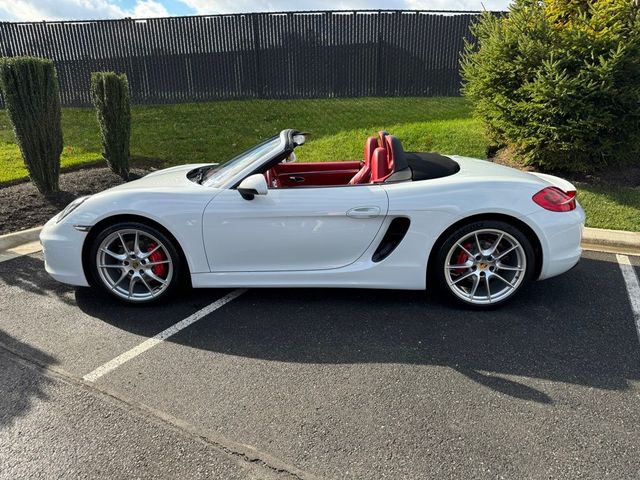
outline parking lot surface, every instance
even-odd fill
[[[236,292],[237,297],[146,350],[139,345],[234,291],[226,290],[192,290],[169,305],[137,308],[123,306],[89,289],[76,289],[56,283],[45,274],[40,253],[0,262],[0,418],[0,479],[72,476],[191,478],[637,478],[640,474],[640,347],[629,292],[615,254],[587,252],[577,267],[563,276],[531,284],[512,303],[492,312],[475,312],[451,307],[422,292],[313,289],[271,289]],[[128,352],[135,352],[106,371],[99,368]],[[640,278],[640,259],[629,256],[636,275]]]

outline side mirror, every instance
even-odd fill
[[[245,200],[253,200],[256,195],[266,195],[268,192],[268,188],[266,180],[263,174],[258,173],[250,176],[246,178],[241,182],[237,188],[238,191]]]

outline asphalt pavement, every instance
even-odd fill
[[[329,478],[398,478],[631,479],[640,477],[640,345],[629,295],[616,255],[588,252],[575,269],[559,277],[531,284],[511,303],[490,313],[457,309],[421,292],[317,289],[251,289],[149,349],[139,349],[143,343],[234,291],[226,290],[192,290],[167,306],[127,308],[89,289],[76,289],[56,283],[46,275],[39,252],[0,263],[0,478]],[[91,382],[82,378],[125,354],[129,355]],[[630,256],[636,274],[640,279],[640,258]]]

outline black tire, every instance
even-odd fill
[[[484,310],[494,308],[513,299],[533,277],[536,261],[534,250],[528,238],[521,230],[506,222],[494,220],[482,220],[462,226],[454,231],[440,244],[433,264],[432,281],[447,300],[471,309]],[[494,255],[486,255],[493,247]],[[480,249],[476,240],[476,232],[480,245]]]
[[[132,305],[145,305],[163,302],[172,297],[183,283],[186,272],[184,263],[173,241],[158,229],[140,222],[129,221],[111,224],[94,237],[90,246],[87,261],[92,284],[108,295],[122,302]],[[121,261],[99,251],[101,245],[120,232],[127,246],[128,253],[133,253],[133,243],[137,235],[130,232],[138,232],[139,248],[146,248],[139,256],[154,255],[155,244],[161,245],[156,249],[162,256],[156,261],[164,265],[165,276],[155,274],[157,266],[151,267],[144,265],[143,262],[150,262],[149,258],[145,259],[139,259],[132,256],[122,261],[122,266],[118,265]],[[140,278],[134,283],[132,298],[126,298],[121,290],[123,285],[118,283],[114,288],[112,284],[117,282],[116,278],[124,275],[129,267],[124,266],[124,261],[129,261],[131,270],[122,280],[131,282],[131,272]],[[118,240],[113,239],[113,243],[108,244],[108,250],[123,256],[126,252],[122,246],[116,251]],[[101,254],[103,260],[108,259],[113,263],[110,269],[99,268],[98,263]],[[143,285],[149,294],[149,298],[144,298]],[[158,279],[156,280],[148,276],[152,274]],[[164,285],[159,281],[165,280]]]

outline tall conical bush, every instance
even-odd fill
[[[0,85],[8,114],[19,147],[30,178],[41,193],[46,194],[58,191],[59,187],[60,157],[63,147],[63,140],[61,124],[61,110],[58,81],[55,66],[51,60],[33,57],[0,58]]]
[[[113,172],[127,179],[129,172],[129,153],[131,122],[129,85],[125,74],[119,75],[113,72],[94,72],[91,76],[91,97],[96,109],[96,113],[101,135],[103,150],[103,156]]]

